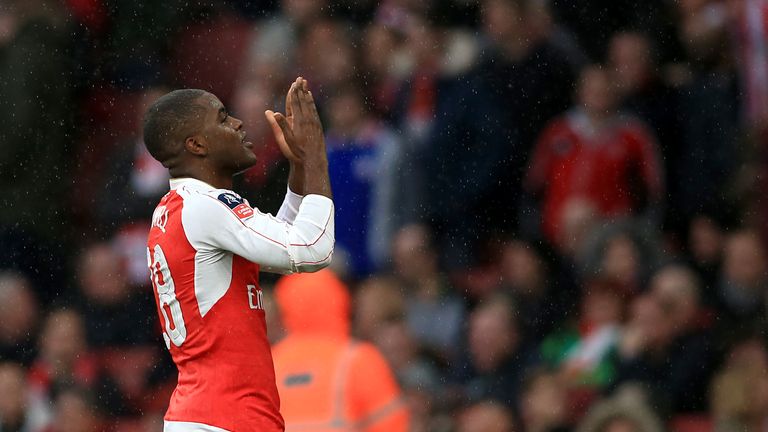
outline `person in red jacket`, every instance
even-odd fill
[[[662,168],[656,141],[644,123],[637,118],[619,113],[616,109],[617,97],[606,71],[599,66],[587,66],[582,72],[578,88],[576,106],[550,123],[540,136],[534,151],[526,181],[526,190],[539,196],[543,233],[555,245],[563,245],[564,216],[569,206],[575,203],[588,204],[598,216],[605,218],[625,216],[646,211],[650,217],[655,219],[664,191]]]
[[[347,288],[332,271],[326,269],[318,272],[284,276],[276,285],[275,296],[287,336],[273,347],[276,381],[281,400],[281,412],[285,420],[286,431],[320,432],[324,431],[399,432],[408,430],[409,415],[392,372],[382,355],[373,345],[352,339],[350,335],[350,296]]]

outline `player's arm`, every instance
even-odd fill
[[[312,95],[308,88],[307,81],[298,77],[289,90],[286,99],[286,115],[266,110],[265,114],[281,150],[291,163],[291,170],[289,174],[289,188],[296,193],[304,196],[315,194],[332,198],[331,189],[328,171],[328,165],[323,130]]]
[[[292,224],[254,209],[230,192],[224,192],[219,195],[194,193],[185,202],[182,212],[182,223],[188,238],[197,251],[209,251],[226,250],[258,264],[263,270],[278,273],[313,272],[325,267],[330,263],[334,246],[334,204],[329,198],[314,194],[304,197],[299,206],[295,220]]]

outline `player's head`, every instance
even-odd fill
[[[253,165],[256,159],[251,149],[253,144],[245,141],[245,132],[242,128],[242,121],[229,115],[221,101],[211,93],[194,89],[183,89],[173,91],[161,97],[150,106],[144,117],[144,140],[147,148],[154,158],[170,169],[173,176],[190,175],[189,170],[194,166],[234,173],[241,171]]]

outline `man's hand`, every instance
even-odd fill
[[[266,110],[265,115],[272,129],[282,153],[291,161],[291,177],[288,181],[293,191],[302,194],[314,193],[330,197],[331,193],[327,170],[327,161],[324,137],[322,126],[312,95],[308,88],[307,81],[300,76],[291,86],[286,97],[286,115]]]
[[[293,123],[292,105],[294,90],[298,82],[298,78],[291,86],[287,93],[285,106],[286,110],[286,114],[276,113],[270,110],[265,111],[265,115],[276,139],[278,146],[285,157],[290,161],[294,163],[301,163],[302,159],[293,152],[279,123],[286,123],[288,129],[292,129]]]

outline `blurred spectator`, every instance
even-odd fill
[[[430,216],[437,222],[440,235],[440,244],[450,268],[460,268],[474,263],[477,259],[472,253],[477,244],[486,240],[496,231],[509,232],[516,228],[522,174],[536,135],[544,123],[567,107],[572,81],[570,67],[546,42],[532,39],[527,19],[528,0],[489,0],[482,3],[481,12],[484,35],[490,43],[477,67],[470,72],[442,82],[437,88],[436,117],[428,147],[427,181]]]
[[[326,143],[328,151],[329,174],[334,191],[337,227],[336,232],[336,248],[344,250],[349,259],[349,269],[352,276],[358,278],[367,276],[383,266],[389,255],[389,245],[387,239],[391,238],[394,229],[390,217],[395,213],[394,164],[399,152],[399,143],[394,133],[370,116],[366,108],[362,91],[351,83],[335,91],[328,104],[329,116]]]
[[[579,86],[577,107],[552,122],[539,138],[526,182],[527,189],[532,193],[540,195],[542,229],[549,241],[555,244],[564,244],[563,233],[564,211],[570,200],[585,199],[589,201],[603,218],[624,216],[644,212],[650,220],[656,221],[663,196],[663,173],[656,144],[652,136],[640,120],[616,114],[616,96],[607,73],[600,66],[590,66],[582,71]]]
[[[461,396],[470,402],[476,402],[486,399],[493,399],[514,410],[518,409],[519,398],[523,379],[531,368],[535,366],[538,356],[528,347],[524,346],[517,319],[517,309],[510,299],[502,295],[495,295],[479,304],[470,316],[467,338],[468,350],[464,359],[458,363],[453,372],[456,383],[460,385]]]
[[[578,295],[574,295],[575,288],[571,282],[573,278],[566,269],[549,259],[549,254],[541,244],[519,240],[512,240],[502,245],[501,263],[502,288],[508,291],[518,308],[518,317],[523,337],[532,342],[541,340],[554,329],[560,326],[568,314],[578,302]]]
[[[39,314],[38,305],[30,281],[22,275],[10,272],[0,272],[0,324],[0,361],[13,361],[28,366],[36,356],[35,343],[35,337],[39,320]]]
[[[537,134],[551,118],[567,108],[573,87],[573,71],[568,63],[562,59],[560,51],[554,48],[546,36],[546,31],[541,28],[541,13],[548,13],[537,2],[529,0],[484,0],[481,5],[481,16],[483,35],[487,39],[489,55],[483,59],[478,72],[483,74],[495,95],[505,102],[498,106],[502,128],[513,128],[518,126],[524,129],[519,136],[511,135],[509,129],[500,130],[508,147],[505,154],[519,158],[513,167],[519,169],[524,166]],[[519,183],[521,177],[514,177],[515,183]],[[514,148],[519,154],[511,153]]]
[[[722,224],[713,217],[705,215],[700,215],[691,220],[688,230],[688,251],[693,269],[697,272],[702,282],[702,301],[709,306],[719,307],[719,281],[725,236]]]
[[[703,411],[706,407],[706,386],[713,367],[713,346],[710,333],[702,328],[699,294],[700,288],[693,272],[684,267],[672,265],[661,269],[652,279],[649,293],[636,299],[632,305],[629,319],[619,343],[617,384],[638,381],[648,389],[657,409],[664,414]]]
[[[724,310],[723,317],[726,321],[725,325],[733,330],[736,325],[743,326],[765,322],[766,304],[768,297],[768,255],[760,237],[756,231],[746,229],[732,233],[726,237],[723,255],[723,261],[719,292]]]
[[[39,344],[39,355],[30,369],[29,376],[29,382],[32,390],[52,401],[59,390],[69,385],[75,384],[87,387],[94,384],[98,372],[96,359],[88,351],[83,320],[80,314],[72,309],[61,309],[50,312],[41,329]]]
[[[621,107],[627,109],[648,123],[659,139],[662,149],[662,153],[666,156],[674,154],[673,149],[667,147],[675,145],[675,128],[677,111],[675,91],[664,83],[659,73],[656,53],[650,37],[642,32],[625,31],[614,34],[610,40],[606,65],[614,82]]]
[[[60,391],[74,385],[94,393],[98,404],[97,408],[112,416],[135,415],[140,402],[131,399],[140,399],[147,395],[141,394],[147,362],[150,367],[157,364],[153,359],[149,360],[130,349],[126,349],[117,356],[127,374],[120,376],[111,373],[109,360],[104,354],[91,351],[87,343],[84,319],[75,309],[62,309],[51,312],[44,323],[40,336],[39,356],[30,368],[29,375],[30,386],[35,395],[52,402],[57,398]]]
[[[494,401],[480,401],[471,405],[458,414],[456,432],[514,432],[519,429],[515,425],[515,419],[511,411],[505,406]]]
[[[73,74],[71,27],[62,3],[44,0],[22,1],[3,1],[2,10],[4,34],[0,39],[0,113],[0,175],[0,249],[10,251],[2,267],[18,269],[34,277],[42,302],[49,301],[64,276],[63,267],[67,253],[68,224],[71,211],[67,200],[72,188],[70,173],[75,114],[75,90],[77,86]]]
[[[707,328],[712,324],[702,320],[700,300],[701,286],[697,276],[689,267],[682,265],[670,264],[657,271],[651,280],[649,289],[651,294],[666,307],[671,310],[675,328],[680,329],[697,326]]]
[[[401,223],[423,222],[426,208],[432,199],[429,195],[429,169],[435,148],[432,141],[435,133],[439,133],[435,126],[439,113],[442,92],[449,91],[453,82],[467,76],[469,72],[477,64],[479,53],[479,44],[475,35],[465,29],[448,26],[444,14],[445,2],[424,2],[426,10],[420,13],[385,4],[379,9],[377,16],[395,35],[403,38],[402,46],[393,56],[391,63],[398,80],[394,104],[389,115],[402,136],[402,154],[397,166],[400,215]]]
[[[19,365],[11,362],[0,362],[0,431],[40,432],[47,423],[50,414],[44,401],[34,398],[27,386],[24,369]]]
[[[658,139],[660,154],[666,167],[664,181],[669,189],[668,202],[674,203],[677,196],[673,175],[678,169],[680,135],[678,97],[675,90],[665,84],[660,75],[657,60],[657,53],[651,39],[647,34],[632,31],[616,33],[610,40],[607,67],[615,84],[620,108],[636,115],[646,123]],[[675,206],[668,206],[665,221],[673,224],[672,228],[679,230],[683,228],[679,216],[675,214]]]
[[[575,432],[661,432],[665,430],[660,420],[649,407],[642,394],[632,389],[626,389],[615,396],[597,403],[589,412],[577,428]]]
[[[583,253],[579,260],[582,274],[586,277],[597,276],[618,284],[629,292],[639,292],[647,281],[651,274],[659,264],[661,247],[657,240],[657,231],[641,221],[630,219],[621,219],[603,225],[593,231],[582,246]]]
[[[717,0],[684,0],[677,3],[678,11],[681,17],[678,36],[683,43],[690,57],[697,66],[707,67],[721,63],[729,53],[721,48],[726,44],[728,17],[728,9],[725,1]]]
[[[132,133],[113,144],[112,151],[105,164],[108,168],[102,190],[98,191],[99,196],[96,201],[95,211],[98,215],[97,221],[114,232],[124,224],[133,222],[144,223],[148,226],[143,237],[147,236],[151,214],[158,201],[169,189],[168,182],[169,178],[168,171],[150,155],[144,144],[141,130],[145,111],[154,101],[169,90],[164,87],[150,87],[138,94],[133,118],[129,119],[132,123]]]
[[[419,343],[447,360],[455,356],[464,320],[464,305],[450,285],[447,276],[440,271],[438,263],[439,257],[429,227],[422,225],[407,225],[400,229],[394,236],[392,249],[394,274],[402,281],[406,288],[406,316],[409,330]]]
[[[762,338],[749,338],[737,344],[730,350],[729,357],[724,368],[714,378],[711,385],[711,407],[717,432],[756,432],[764,430],[768,420],[768,353]]]
[[[732,31],[735,35],[735,43],[737,50],[736,56],[739,61],[741,86],[744,90],[744,97],[743,106],[741,110],[745,118],[745,122],[757,139],[764,144],[768,138],[768,92],[768,44],[764,41],[768,40],[768,3],[764,0],[735,0],[727,2]]]
[[[88,343],[94,348],[134,345],[154,340],[151,336],[152,332],[157,326],[151,295],[148,291],[134,292],[128,284],[124,259],[118,255],[114,247],[106,243],[95,243],[85,247],[79,257],[77,277],[81,292],[81,304]]]
[[[407,45],[407,31],[410,27],[413,16],[406,10],[393,2],[388,2],[379,6],[372,21],[363,30],[362,40],[361,63],[364,69],[364,78],[371,86],[370,92],[372,111],[378,116],[388,119],[398,114],[395,110],[395,105],[401,83],[413,66],[413,56],[419,52],[412,52]]]
[[[407,325],[403,320],[384,323],[378,327],[374,341],[392,368],[402,389],[404,398],[410,411],[410,431],[431,431],[438,427],[433,419],[438,410],[443,408],[439,405],[442,387],[440,381],[441,377],[431,361],[419,352],[419,347],[414,337],[409,333]]]
[[[622,285],[606,280],[594,279],[587,282],[582,297],[581,310],[578,320],[543,340],[542,345],[542,357],[553,367],[557,367],[566,383],[572,387],[582,386],[586,388],[599,389],[607,387],[615,377],[616,372],[613,357],[619,338],[629,294]]]
[[[694,75],[680,90],[679,126],[682,135],[675,179],[677,185],[670,188],[678,192],[674,208],[685,221],[705,211],[720,216],[728,214],[730,197],[727,193],[741,162],[757,161],[757,157],[740,154],[738,106],[741,98],[733,68],[731,52],[728,48],[726,31],[727,13],[724,1],[703,0],[686,0],[677,3],[680,15],[679,38],[684,44]]]
[[[107,430],[106,426],[102,420],[100,415],[95,408],[95,396],[90,393],[86,389],[74,386],[63,388],[55,399],[55,410],[53,420],[50,427],[44,432],[101,432]]]
[[[354,300],[354,332],[355,336],[367,341],[373,341],[379,328],[383,327],[388,323],[402,321],[406,315],[405,297],[400,283],[394,279],[380,276],[376,276],[363,280],[359,285]]]
[[[391,370],[378,350],[370,344],[355,341],[349,335],[350,298],[346,286],[329,270],[322,270],[316,273],[297,274],[283,277],[276,285],[276,299],[287,334],[273,349],[277,385],[281,400],[281,412],[285,420],[287,429],[296,428],[321,431],[341,427],[345,430],[380,431],[407,431],[409,415],[400,398],[400,392]]]
[[[339,91],[343,91],[345,86],[354,81],[357,64],[357,58],[353,43],[357,38],[353,28],[338,19],[324,19],[320,16],[314,16],[308,23],[300,39],[300,44],[297,49],[298,59],[297,69],[304,71],[303,75],[311,82],[318,101],[323,105],[330,95],[335,95]]]
[[[253,78],[264,81],[267,88],[274,89],[276,84],[283,79],[287,71],[296,69],[299,40],[311,23],[318,18],[322,18],[328,7],[328,2],[324,0],[280,0],[280,12],[256,25],[254,36],[248,55],[247,69],[240,77],[246,81]],[[305,76],[312,82],[312,76]]]
[[[527,432],[565,432],[570,431],[568,415],[567,387],[556,374],[542,371],[534,374],[528,378],[521,397],[522,413],[521,418]]]

